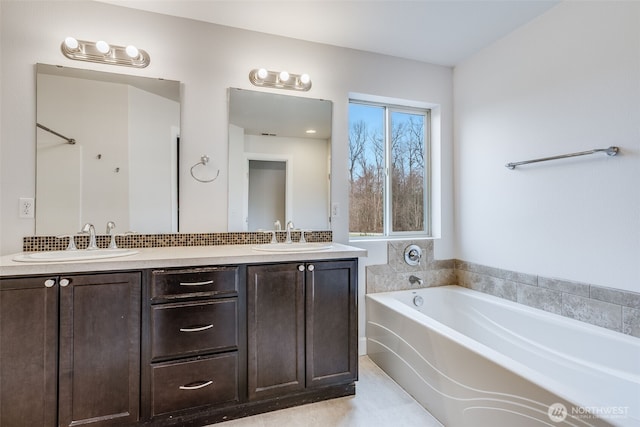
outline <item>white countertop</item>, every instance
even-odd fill
[[[332,242],[332,248],[316,251],[292,252],[265,252],[252,249],[253,245],[231,245],[180,247],[136,248],[139,252],[133,255],[122,257],[79,261],[35,262],[17,262],[12,260],[17,254],[8,255],[0,257],[0,276],[12,276],[106,271],[123,270],[220,265],[282,262],[293,261],[308,261],[363,257],[367,256],[367,250]]]

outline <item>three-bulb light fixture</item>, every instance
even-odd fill
[[[102,40],[95,42],[80,40],[68,36],[61,44],[61,51],[68,59],[87,61],[115,65],[127,66],[139,68],[143,68],[148,66],[150,62],[150,58],[147,52],[132,45],[124,46],[120,46],[112,45]]]
[[[308,91],[312,85],[309,74],[293,74],[286,71],[281,71],[279,72],[266,70],[265,68],[260,68],[258,69],[253,69],[249,74],[249,79],[252,84],[256,86],[269,87],[302,91]]]

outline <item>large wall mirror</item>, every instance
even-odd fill
[[[43,235],[76,234],[85,222],[93,223],[100,234],[108,221],[116,222],[116,232],[165,233],[178,232],[178,144],[180,132],[180,82],[166,80],[93,71],[41,64],[37,64],[36,234]]]
[[[288,221],[293,221],[296,228],[316,230],[329,230],[332,105],[331,101],[231,88],[229,94],[229,194],[228,231],[241,231],[272,230],[277,220],[284,227]]]

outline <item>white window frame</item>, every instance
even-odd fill
[[[432,108],[411,106],[354,98],[349,98],[349,105],[358,104],[384,108],[384,115],[383,132],[385,136],[384,147],[384,158],[385,164],[384,168],[383,215],[383,235],[357,236],[350,236],[350,240],[354,241],[359,240],[391,239],[396,238],[429,238],[433,237],[432,211],[433,207],[432,198],[432,173],[431,154]],[[391,116],[394,112],[422,115],[424,116],[424,163],[425,171],[423,179],[423,219],[424,229],[420,231],[393,231],[392,208],[392,176],[390,172],[392,163],[391,154],[392,129]],[[349,118],[349,128],[352,123]]]

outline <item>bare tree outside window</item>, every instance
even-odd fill
[[[380,236],[405,233],[424,234],[428,233],[427,214],[427,181],[426,154],[428,150],[427,128],[429,115],[427,110],[414,111],[373,104],[351,102],[350,109],[349,157],[350,199],[350,235],[354,237],[361,236]]]

